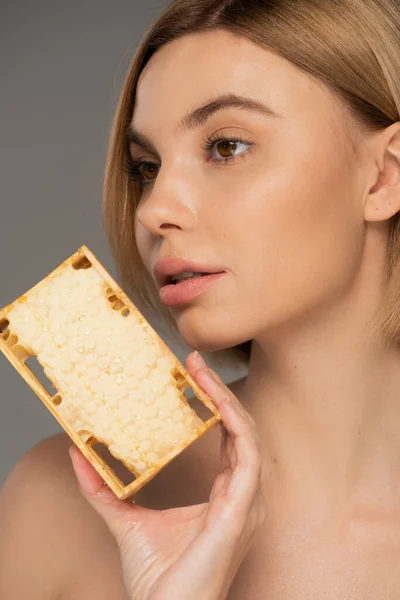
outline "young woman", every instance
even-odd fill
[[[104,204],[105,223],[124,288],[165,316],[191,348],[229,361],[241,356],[248,364],[248,376],[228,386],[192,352],[186,366],[221,410],[223,421],[220,463],[218,429],[207,434],[130,501],[118,501],[74,446],[69,463],[67,436],[55,436],[33,448],[10,474],[1,496],[0,597],[63,600],[194,600],[397,599],[400,573],[400,288],[400,6],[392,0],[174,0],[148,31],[130,67],[116,114],[106,173]],[[191,292],[165,285],[163,275],[181,271],[217,272],[221,275],[190,283]]]

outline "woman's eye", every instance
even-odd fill
[[[213,152],[211,160],[214,162],[226,162],[230,159],[235,158],[236,154],[234,153],[238,146],[249,146],[253,145],[249,142],[246,142],[239,139],[223,139],[216,142],[208,142],[204,145],[206,150],[213,149]],[[218,159],[218,155],[222,157],[222,160]],[[244,152],[238,152],[237,154],[241,155]]]
[[[235,160],[237,156],[241,156],[254,144],[238,137],[228,138],[222,136],[210,138],[205,141],[202,148],[207,152],[212,151],[211,160],[214,163],[227,163]],[[125,171],[129,179],[138,181],[143,187],[155,181],[158,170],[160,166],[154,163],[148,161],[136,160],[130,157],[125,165]],[[235,153],[238,146],[249,146],[244,151]]]

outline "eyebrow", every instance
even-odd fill
[[[177,131],[190,131],[200,127],[217,112],[229,108],[235,108],[252,111],[268,117],[280,117],[280,115],[274,111],[268,106],[255,99],[234,94],[226,94],[217,97],[188,113],[178,122]],[[133,143],[139,146],[143,149],[157,155],[159,155],[154,145],[146,136],[136,129],[129,123],[127,131],[127,138],[128,142]]]

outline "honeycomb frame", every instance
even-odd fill
[[[169,462],[221,420],[218,410],[210,398],[200,387],[184,366],[154,329],[89,248],[84,244],[74,253],[28,291],[0,310],[0,349],[14,367],[60,424],[64,430],[119,499],[123,500],[132,496],[159,473]],[[175,379],[177,388],[182,392],[181,400],[189,404],[183,391],[191,387],[197,399],[213,414],[201,427],[194,438],[178,445],[159,462],[142,473],[138,473],[129,465],[124,466],[137,478],[126,486],[103,458],[92,448],[98,441],[94,436],[90,436],[85,440],[71,427],[57,409],[61,399],[59,390],[52,397],[25,362],[29,357],[35,356],[20,344],[17,336],[12,332],[7,316],[17,304],[26,302],[30,294],[47,285],[52,278],[71,265],[76,269],[93,267],[108,284],[106,294],[114,309],[127,316],[127,311],[132,312],[145,328],[151,338],[161,347],[163,352],[168,355],[174,364],[171,374]],[[54,388],[57,389],[53,381],[48,377]],[[197,415],[196,410],[191,408]]]

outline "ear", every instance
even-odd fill
[[[364,215],[366,221],[383,221],[389,219],[400,210],[400,122],[396,122],[387,128],[374,139],[372,148],[373,158],[378,168],[378,176],[374,185],[370,190],[365,200]]]

